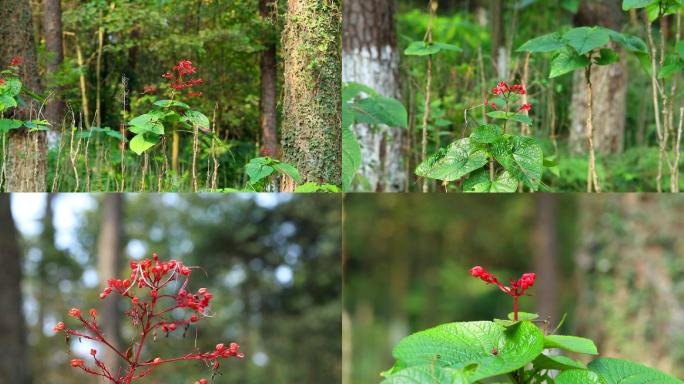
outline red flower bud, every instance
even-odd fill
[[[63,322],[59,322],[54,326],[53,330],[56,332],[59,332],[63,330],[64,330],[65,326]]]
[[[68,314],[72,317],[80,317],[80,309],[76,308],[73,308],[69,310]]]
[[[70,362],[71,366],[74,367],[82,367],[84,364],[83,360],[79,359],[72,359]]]

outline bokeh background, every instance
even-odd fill
[[[341,288],[340,259],[341,209],[340,198],[332,195],[304,196],[269,194],[137,194],[115,195],[61,194],[17,194],[0,196],[0,245],[2,325],[0,332],[4,363],[16,370],[26,369],[35,383],[97,383],[94,377],[69,367],[69,358],[80,357],[87,361],[90,345],[72,339],[70,356],[62,334],[56,335],[51,328],[62,319],[73,326],[65,311],[72,307],[100,308],[99,294],[105,273],[98,262],[111,248],[111,241],[99,241],[104,222],[118,227],[122,251],[118,253],[125,277],[129,258],[137,259],[157,252],[161,258],[182,260],[186,265],[202,266],[207,273],[193,272],[190,289],[206,287],[217,296],[211,304],[215,316],[201,321],[196,344],[202,350],[213,350],[215,343],[237,341],[247,356],[244,360],[230,359],[222,361],[222,375],[215,378],[215,383],[319,383],[340,381],[340,336]],[[186,384],[210,375],[210,370],[199,362],[184,362],[161,367],[145,383]],[[184,338],[179,334],[167,338],[161,337],[144,353],[154,356],[170,357],[194,351],[194,332]],[[14,306],[21,300],[25,325],[10,322],[20,319]],[[124,340],[131,335],[129,325],[124,320],[120,325]],[[20,262],[23,277],[11,271]],[[15,295],[20,280],[24,295]]]
[[[381,381],[379,373],[393,366],[392,348],[402,338],[413,332],[447,322],[504,318],[512,309],[512,301],[495,288],[471,277],[467,270],[476,264],[495,272],[504,282],[530,271],[538,273],[537,283],[521,301],[521,310],[539,313],[555,326],[565,313],[567,318],[559,333],[594,338],[601,355],[631,359],[684,378],[684,196],[659,196],[646,194],[560,195],[543,194],[499,196],[472,195],[402,196],[356,194],[345,196],[343,264],[344,286],[343,343],[343,383],[372,383]]]

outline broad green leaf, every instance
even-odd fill
[[[484,150],[480,148],[473,148],[468,137],[451,143],[447,148],[443,148],[428,158],[416,168],[415,172],[417,176],[446,181],[451,181],[459,179],[467,174],[480,168],[488,163],[488,157]]]
[[[17,78],[12,77],[4,79],[4,83],[0,85],[0,95],[6,95],[12,97],[19,95],[21,91],[22,87],[22,82]]]
[[[580,337],[559,335],[547,335],[544,340],[544,348],[559,348],[567,351],[593,355],[597,355],[598,353],[597,349],[593,341],[589,339]]]
[[[681,59],[684,60],[684,41],[681,41],[677,43],[676,48],[678,54]]]
[[[528,41],[518,48],[517,51],[538,52],[549,52],[558,50],[566,46],[563,40],[561,33],[557,32],[552,33],[535,38]]]
[[[633,52],[638,53],[647,53],[648,49],[646,43],[642,40],[634,35],[626,34],[621,33],[607,28],[601,28],[607,32],[612,40],[626,49]]]
[[[0,132],[5,133],[9,132],[10,130],[20,128],[23,124],[23,122],[19,120],[0,118]]]
[[[500,138],[503,133],[502,128],[496,125],[489,124],[487,125],[482,125],[474,129],[470,137],[471,142],[475,143],[484,144],[489,144],[494,142]]]
[[[593,58],[595,64],[600,65],[609,65],[618,62],[620,58],[619,54],[613,50],[609,48],[603,48],[599,50],[599,55]]]
[[[408,46],[404,52],[405,55],[414,56],[425,56],[434,54],[438,53],[443,50],[448,51],[458,52],[462,50],[454,45],[442,43],[427,43],[423,41],[414,41]]]
[[[294,192],[299,193],[311,193],[322,192],[337,193],[341,191],[339,187],[335,185],[329,184],[319,184],[310,181],[294,188]]]
[[[510,120],[530,125],[534,123],[529,116],[520,113],[514,112],[507,112],[498,110],[500,111],[492,111],[487,113],[487,116],[498,119]]]
[[[610,37],[608,33],[604,28],[592,27],[580,27],[569,30],[563,34],[563,39],[573,48],[574,48],[579,55],[583,55],[595,49],[605,45],[610,41]]]
[[[584,369],[572,369],[565,371],[561,372],[556,378],[555,384],[606,384],[606,382],[602,379],[595,373]]]
[[[16,100],[14,97],[7,94],[0,94],[0,112],[6,110],[6,109],[15,107],[18,105]]]
[[[405,107],[396,99],[379,95],[362,98],[348,106],[354,111],[354,120],[359,123],[363,123],[375,125],[382,124],[392,127],[396,127],[407,128],[407,124],[408,116]]]
[[[377,95],[377,92],[369,86],[363,84],[352,82],[348,82],[343,84],[342,97],[342,103],[346,103],[353,99],[361,94],[365,94],[365,96],[373,96]]]
[[[249,163],[245,167],[245,173],[249,176],[249,180],[250,184],[256,184],[261,180],[271,175],[276,169],[271,165],[272,161],[268,158],[260,157],[262,158],[257,158],[251,159]]]
[[[506,328],[493,322],[480,321],[445,324],[410,335],[399,342],[392,353],[397,361],[397,366],[404,369],[416,366],[431,365],[456,369],[472,368],[467,376],[471,382],[507,373],[522,367],[536,358],[543,351],[543,332],[529,321],[522,321],[516,326]]]
[[[588,366],[590,370],[596,373],[604,380],[606,384],[683,384],[684,382],[657,370],[649,367],[621,359],[611,358],[601,358],[591,362]]]
[[[129,144],[130,149],[136,154],[140,155],[144,152],[152,147],[157,144],[158,138],[153,136],[148,138],[143,135],[145,134],[138,134],[132,138]]]
[[[551,69],[549,78],[554,78],[587,66],[591,63],[587,57],[568,50],[563,50],[554,55],[551,64]]]
[[[190,125],[204,131],[210,131],[210,123],[208,117],[198,111],[188,110],[181,119]]]
[[[626,11],[636,8],[644,8],[649,5],[658,1],[659,0],[623,0],[622,7],[623,10]]]
[[[509,172],[505,171],[495,178],[494,183],[490,179],[489,171],[487,167],[472,173],[463,185],[463,192],[488,193],[515,193],[518,187],[518,182]]]
[[[51,124],[46,120],[29,120],[31,121],[26,121],[22,124],[29,129],[29,132],[40,131],[49,131],[49,128],[48,128]]]
[[[401,370],[382,381],[381,384],[469,384],[469,381],[464,373],[460,370],[431,365],[420,366],[412,367]]]
[[[147,113],[136,117],[129,121],[130,128],[128,129],[132,132],[138,134],[143,134],[148,132],[153,133],[157,135],[164,135],[164,127],[161,121],[164,115],[164,111],[153,110]]]
[[[675,60],[677,61],[672,61],[664,65],[660,70],[658,74],[658,78],[669,78],[673,75],[680,72],[684,72],[684,61],[680,60]]]
[[[342,132],[342,171],[343,191],[349,191],[354,178],[361,164],[361,149],[354,133],[349,127],[343,127]]]
[[[528,320],[535,320],[539,318],[539,315],[535,313],[523,312],[519,311],[518,314],[518,319],[519,321]],[[515,312],[509,312],[507,316],[509,320],[514,320],[515,316]]]
[[[532,190],[536,191],[539,187],[540,182],[543,169],[543,151],[534,138],[519,136],[514,136],[500,140],[493,144],[493,155],[500,164],[517,179],[521,181]]]
[[[540,354],[533,362],[534,367],[540,369],[566,370],[573,369],[586,369],[585,365],[579,361],[570,358],[562,355],[550,355]]]
[[[574,14],[578,12],[579,8],[579,5],[580,1],[578,0],[563,0],[561,4],[562,8],[566,9],[568,11]]]
[[[293,179],[296,183],[300,183],[302,180],[300,175],[297,169],[293,166],[289,164],[278,161],[274,161],[271,166],[278,172],[282,174],[286,175]]]
[[[185,103],[179,101],[171,100],[159,100],[153,103],[153,104],[160,107],[164,108],[171,107],[180,107],[185,109],[189,109],[191,107]]]

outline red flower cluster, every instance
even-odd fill
[[[196,69],[190,60],[182,60],[175,66],[173,68],[172,72],[168,72],[162,75],[162,77],[170,81],[170,87],[175,90],[179,91],[180,90],[189,88],[198,85],[203,84],[203,80],[201,78],[193,79],[184,79],[184,76],[194,74],[196,73]],[[188,95],[192,97],[202,96],[201,92],[188,91]]]
[[[479,278],[489,284],[493,283],[497,285],[501,291],[514,298],[514,317],[516,321],[518,318],[518,298],[524,294],[526,290],[534,285],[536,277],[536,273],[525,273],[517,280],[509,279],[510,286],[506,286],[499,282],[496,276],[480,266],[475,266],[469,270],[471,276]]]
[[[18,66],[22,64],[24,60],[23,59],[21,56],[17,56],[11,59],[9,66]]]
[[[507,111],[509,102],[518,97],[518,95],[524,95],[527,93],[526,89],[523,84],[519,84],[509,85],[506,81],[501,81],[491,91],[493,95],[503,97],[505,101]],[[493,108],[498,109],[499,106],[494,102],[484,99],[484,104],[492,107]],[[516,111],[528,111],[533,107],[529,104],[524,104]]]
[[[202,353],[197,352],[176,357],[165,358],[143,359],[142,354],[144,343],[148,335],[156,336],[159,330],[167,334],[183,327],[185,331],[194,323],[199,322],[199,316],[207,316],[207,308],[214,295],[205,288],[200,288],[196,293],[188,292],[187,287],[192,270],[177,260],[161,261],[156,253],[152,258],[130,263],[131,274],[129,279],[110,279],[99,298],[104,299],[113,292],[128,299],[131,304],[130,310],[125,311],[125,315],[130,318],[131,325],[138,330],[139,340],[134,340],[129,347],[131,353],[116,349],[105,337],[96,320],[98,313],[94,308],[89,311],[90,319],[84,319],[81,315],[81,309],[73,308],[68,311],[69,316],[77,318],[86,329],[82,331],[66,328],[63,322],[57,323],[54,328],[55,333],[63,331],[68,335],[91,340],[101,343],[122,358],[127,364],[124,375],[120,377],[121,373],[114,373],[96,356],[98,351],[92,348],[91,353],[96,367],[88,367],[81,358],[71,360],[71,367],[79,368],[88,373],[102,377],[115,384],[129,384],[144,377],[161,364],[187,360],[202,360],[215,371],[219,368],[219,359],[231,357],[243,358],[244,354],[240,352],[238,343],[230,343],[228,347],[223,344],[217,344],[214,351]],[[170,316],[173,311],[180,308],[188,308],[192,311],[189,317]],[[149,290],[149,297],[134,294],[135,288]],[[159,308],[161,301],[169,303]],[[197,383],[207,383],[204,378]]]
[[[531,104],[523,104],[519,109],[519,111],[524,110],[524,111],[528,111],[532,109],[532,108]]]

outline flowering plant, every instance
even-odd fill
[[[631,383],[683,384],[684,382],[654,369],[629,361],[613,358],[598,358],[587,364],[557,353],[558,351],[592,355],[597,355],[598,351],[592,340],[574,336],[556,335],[561,323],[552,331],[547,331],[549,320],[538,320],[537,314],[518,312],[518,300],[535,282],[536,274],[526,273],[516,280],[511,279],[509,287],[502,284],[495,275],[480,266],[476,266],[469,270],[471,275],[491,284],[495,284],[504,293],[514,298],[514,312],[508,315],[508,320],[496,319],[492,321],[457,322],[440,325],[415,333],[401,340],[394,349],[395,365],[381,375],[385,377],[383,384],[465,384],[489,382],[524,384],[582,384]],[[534,323],[544,324],[541,328]]]
[[[18,56],[11,59],[8,68],[0,71],[0,132],[4,134],[12,130],[24,127],[28,128],[30,132],[37,131],[48,131],[50,125],[48,121],[36,119],[25,121],[7,118],[2,115],[11,108],[16,108],[23,102],[20,96],[23,92],[23,94],[35,99],[40,98],[22,85],[18,71],[21,64],[23,64],[23,58]]]
[[[68,311],[68,315],[78,320],[84,329],[80,330],[68,327],[62,322],[57,323],[53,329],[57,332],[65,332],[67,341],[73,336],[94,341],[118,356],[124,364],[115,372],[100,359],[96,349],[91,349],[93,364],[87,364],[83,359],[75,358],[70,361],[70,365],[87,373],[105,378],[108,382],[119,384],[129,384],[146,376],[162,365],[175,362],[197,360],[202,361],[212,369],[212,378],[220,366],[220,359],[232,357],[244,358],[237,343],[224,344],[219,342],[212,351],[204,352],[197,351],[176,357],[143,357],[143,349],[150,336],[156,339],[158,333],[169,334],[182,329],[185,333],[190,327],[209,315],[208,310],[210,302],[214,295],[205,288],[201,288],[194,293],[186,289],[193,269],[176,260],[159,261],[158,255],[154,254],[152,258],[130,263],[131,273],[128,279],[110,279],[99,298],[104,300],[111,294],[119,295],[129,301],[130,307],[125,313],[136,332],[137,338],[125,349],[116,347],[104,334],[98,323],[98,311],[91,308],[86,316],[79,308],[73,308]],[[200,379],[195,384],[207,384],[207,379]],[[178,309],[186,309],[186,314],[179,313]]]
[[[161,75],[167,82],[166,86],[168,99],[154,101],[155,108],[146,113],[132,119],[128,122],[130,131],[135,134],[129,144],[132,151],[139,155],[156,145],[162,136],[167,133],[167,129],[171,128],[174,135],[174,151],[177,146],[177,127],[188,129],[196,129],[208,132],[210,128],[210,123],[207,116],[198,111],[191,110],[189,105],[177,99],[183,96],[190,98],[202,96],[201,92],[192,89],[203,84],[203,78],[191,78],[192,75],[196,75],[197,71],[190,60],[181,60],[172,70]],[[147,86],[144,91],[149,94],[157,91],[156,87]]]
[[[492,90],[492,99],[484,99],[484,107],[495,109],[487,113],[489,117],[503,121],[502,125],[493,123],[481,125],[474,129],[469,137],[462,138],[439,150],[417,166],[415,172],[417,176],[433,179],[442,180],[446,187],[450,181],[457,181],[464,192],[514,192],[525,187],[532,191],[539,190],[544,167],[544,156],[542,148],[533,137],[512,134],[507,131],[508,122],[511,121],[530,125],[532,121],[526,113],[532,109],[532,104],[523,103],[515,108],[515,104],[521,96],[528,93],[523,84],[510,84],[501,80]]]

